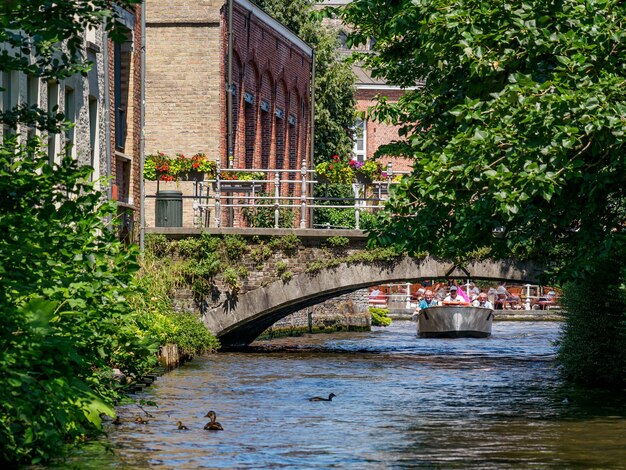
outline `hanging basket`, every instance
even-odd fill
[[[205,172],[193,171],[191,171],[185,175],[181,178],[181,180],[186,181],[204,181],[205,177]]]
[[[371,184],[373,180],[372,179],[369,175],[367,175],[360,173],[356,173],[355,175],[355,179],[357,183],[364,184]]]

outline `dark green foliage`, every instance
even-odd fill
[[[249,248],[244,238],[238,235],[227,235],[224,237],[223,244],[227,258],[231,261],[236,261],[241,260],[242,256],[248,252]]]
[[[272,256],[272,251],[270,247],[261,243],[257,248],[252,249],[250,253],[250,257],[254,263],[258,265],[261,264]]]
[[[567,320],[563,328],[560,341],[559,360],[564,366],[564,372],[567,378],[579,383],[595,386],[621,388],[626,385],[626,295],[623,288],[624,277],[619,275],[623,268],[623,263],[619,263],[617,258],[597,263],[595,273],[576,283],[570,282],[564,286],[562,304],[567,312]]]
[[[137,284],[141,287],[141,291],[136,295],[129,297],[129,304],[135,312],[136,324],[133,334],[138,337],[144,335],[150,336],[158,339],[158,344],[163,345],[170,343],[177,344],[181,353],[187,356],[192,356],[216,350],[219,346],[218,342],[202,323],[197,315],[185,312],[177,312],[173,310],[171,299],[174,289],[182,284],[181,278],[189,277],[194,293],[200,296],[211,294],[212,283],[208,279],[211,273],[209,268],[198,268],[194,269],[185,263],[181,266],[168,258],[155,258],[151,252],[146,252],[142,264],[142,268],[135,278]]]
[[[189,238],[184,238],[172,244],[172,248],[182,257],[187,258],[194,258],[202,256],[201,245],[201,241],[197,238],[191,237],[187,237]]]
[[[287,267],[287,265],[285,262],[281,261],[277,261],[275,266],[277,274],[279,275],[286,271]]]
[[[145,238],[145,249],[150,252],[157,257],[161,257],[167,254],[170,247],[169,242],[165,236],[161,234],[148,234]]]
[[[47,156],[36,152],[34,148],[14,148],[7,138],[0,150],[0,232],[5,234],[0,240],[0,343],[2,350],[0,359],[0,440],[0,462],[29,463],[45,461],[63,451],[64,443],[76,441],[100,426],[100,413],[113,414],[112,402],[118,395],[110,373],[112,366],[130,373],[141,374],[154,365],[157,345],[153,337],[133,334],[133,316],[125,298],[134,295],[133,274],[138,268],[135,249],[126,249],[107,228],[104,221],[116,212],[113,203],[102,204],[103,197],[89,182],[90,171],[67,159],[58,166],[49,166]]]
[[[211,235],[206,232],[202,232],[200,239],[200,245],[202,252],[207,253],[213,253],[218,251],[222,243],[221,237]]]
[[[273,237],[270,241],[268,245],[271,249],[280,250],[288,254],[295,252],[300,245],[301,241],[298,236],[292,234],[284,236],[277,237]]]
[[[333,229],[352,229],[356,228],[356,217],[354,208],[332,208],[332,206],[354,206],[354,192],[351,184],[344,184],[330,183],[326,184],[316,185],[314,189],[314,194],[316,198],[321,199],[319,203],[321,205],[329,206],[329,208],[316,208],[314,211],[314,225],[317,227],[327,227]],[[376,222],[376,214],[368,211],[360,211],[359,216],[359,228],[363,230],[370,230]],[[328,201],[323,199],[328,197]]]
[[[323,269],[331,268],[343,263],[349,264],[352,263],[361,263],[392,262],[402,255],[401,251],[394,247],[388,247],[382,248],[370,248],[364,251],[357,252],[347,256],[340,257],[336,256],[326,260],[321,260],[310,263],[305,272],[310,273],[315,273]],[[411,255],[417,258],[427,256],[423,253],[415,253]]]
[[[314,186],[314,197],[321,198],[320,205],[339,206],[354,205],[354,193],[351,184],[328,183]],[[314,224],[316,227],[343,228],[354,228],[355,220],[354,209],[350,208],[345,209],[333,208],[326,209],[316,208],[314,211]],[[322,199],[325,198],[329,200]]]
[[[524,2],[431,0],[421,1],[354,0],[345,7],[342,18],[357,29],[353,40],[360,43],[375,35],[375,53],[362,58],[377,76],[400,86],[414,86],[418,79],[425,81],[423,89],[407,92],[396,104],[381,99],[370,113],[373,118],[400,126],[400,140],[378,151],[414,158],[414,171],[395,188],[380,224],[372,229],[372,242],[425,251],[453,259],[460,253],[474,252],[500,258],[536,259],[550,264],[549,276],[559,282],[574,281],[582,291],[584,280],[600,277],[598,260],[614,258],[624,261],[626,214],[625,155],[626,139],[626,51],[626,2],[614,0],[566,0],[555,2],[528,0]],[[583,382],[612,382],[599,363],[606,360],[623,376],[623,358],[604,342],[621,335],[621,320],[607,313],[603,324],[590,317],[590,330],[585,333],[582,319],[592,312],[569,315],[563,341],[566,375]],[[613,272],[623,296],[625,276]],[[581,338],[590,363],[578,355]]]
[[[372,326],[385,326],[385,327],[390,325],[392,321],[388,316],[389,310],[381,308],[370,307],[369,310],[372,320]]]
[[[243,207],[242,213],[249,227],[259,228],[275,228],[275,210],[273,206],[273,201],[266,199],[260,199],[255,206]],[[279,208],[279,228],[292,228],[295,217],[294,209],[300,210],[297,205],[296,209],[284,208]],[[267,193],[260,193],[259,196],[267,196]]]
[[[330,247],[337,248],[342,248],[346,247],[349,243],[349,239],[347,237],[333,236],[326,239],[328,240],[324,243]]]
[[[193,356],[209,352],[213,352],[219,348],[219,343],[204,325],[196,314],[188,312],[170,312],[166,318],[171,321],[171,325],[164,325],[163,331],[164,333],[163,344],[171,343],[178,345],[180,354],[184,356]]]
[[[522,3],[494,1],[466,1],[388,2],[384,0],[355,0],[345,8],[344,19],[358,28],[357,41],[376,35],[375,53],[364,58],[377,75],[399,85],[415,85],[416,78],[427,81],[423,89],[406,93],[397,104],[380,101],[371,116],[400,125],[402,142],[382,150],[415,158],[414,172],[395,189],[383,224],[372,235],[382,242],[413,246],[441,256],[452,257],[458,252],[490,246],[494,256],[548,257],[562,265],[561,279],[574,278],[591,260],[608,252],[626,223],[624,174],[626,161],[623,157],[626,138],[626,100],[625,85],[626,37],[623,22],[626,12],[625,2],[569,0],[554,2],[532,0]],[[494,227],[505,229],[503,238],[492,237]],[[563,251],[568,253],[559,259],[552,255]]]
[[[239,280],[239,276],[236,269],[228,267],[222,272],[222,276],[227,286],[233,291],[237,291],[240,287]]]

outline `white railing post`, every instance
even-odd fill
[[[274,212],[275,226],[274,228],[278,229],[279,227],[280,207],[280,203],[279,199],[280,195],[280,175],[277,171],[274,178]]]
[[[362,186],[358,183],[353,183],[353,190],[355,201],[354,200],[355,214],[355,229],[359,231],[360,225],[360,209],[359,200],[360,186]]]
[[[406,302],[405,307],[406,309],[410,309],[411,307],[411,302],[410,304],[411,298],[411,294],[410,289],[411,285],[412,284],[408,283],[406,285]]]
[[[201,194],[199,194],[200,188],[201,189],[199,181],[194,181],[193,184],[194,191],[194,196],[192,204],[193,206],[193,226],[196,227],[202,226],[199,222],[199,210],[200,212],[199,201],[200,201],[199,196],[201,197]]]
[[[220,185],[221,169],[220,163],[219,159],[216,163],[216,179],[215,186],[216,184],[215,199],[215,221],[216,227],[221,227],[221,183]]]
[[[306,210],[307,196],[306,192],[307,188],[306,182],[307,178],[307,171],[306,160],[303,158],[301,168],[301,194],[300,198],[301,202],[301,207],[300,228],[306,228]]]

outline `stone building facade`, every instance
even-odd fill
[[[137,7],[132,12],[117,7],[118,21],[122,23],[127,31],[127,40],[120,44],[114,44],[101,28],[88,30],[84,34],[84,56],[93,64],[86,77],[77,74],[58,81],[12,71],[2,71],[0,75],[0,85],[3,89],[0,102],[3,110],[24,104],[52,112],[58,107],[56,112],[62,113],[75,125],[63,134],[47,134],[26,126],[19,126],[17,132],[24,140],[31,136],[38,135],[51,163],[60,161],[64,153],[71,155],[79,164],[93,167],[93,180],[99,180],[98,185],[111,198],[118,201],[118,213],[121,219],[120,236],[129,241],[134,240],[140,218],[141,108],[141,8]],[[4,128],[4,134],[10,131]]]

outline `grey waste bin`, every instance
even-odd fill
[[[182,227],[182,217],[183,213],[182,200],[182,191],[176,190],[163,190],[156,193],[155,218],[157,227]]]

